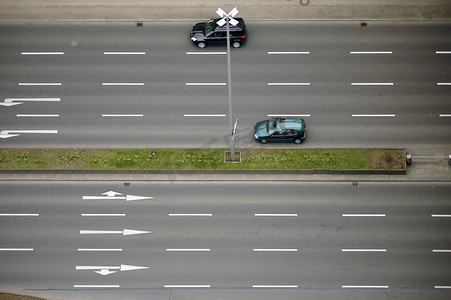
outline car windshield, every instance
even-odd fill
[[[267,123],[267,132],[271,134],[272,133],[275,131],[276,131],[276,119],[274,118],[270,119],[269,119]]]
[[[216,26],[215,27],[216,23],[215,24],[214,19],[210,19],[212,20],[207,21],[205,25],[204,31],[204,35],[207,36],[209,36],[214,30]]]

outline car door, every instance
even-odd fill
[[[222,31],[217,31],[212,34],[210,38],[210,43],[218,45],[226,43],[226,32]]]
[[[281,129],[274,132],[274,133],[269,136],[268,140],[271,142],[282,142],[291,141],[293,138],[293,136],[289,134],[288,130],[284,129]]]

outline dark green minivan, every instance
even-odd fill
[[[271,119],[258,122],[255,126],[255,133],[254,135],[255,139],[263,144],[270,142],[293,142],[297,144],[301,144],[305,140],[306,136],[306,130],[305,121],[301,118],[271,118]]]

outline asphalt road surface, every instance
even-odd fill
[[[0,147],[227,147],[230,131],[229,126],[225,46],[197,49],[189,40],[190,23],[145,23],[142,28],[131,23],[1,23],[0,31]],[[307,121],[308,137],[303,147],[421,147],[451,148],[451,24],[436,22],[369,22],[366,27],[357,22],[248,22],[248,42],[239,49],[232,49],[232,79],[234,118],[239,118],[237,147],[263,147],[253,141],[253,127],[256,122],[274,115],[294,115],[303,117]]]
[[[0,289],[63,299],[328,299],[451,299],[451,226],[450,183],[314,183],[243,183],[233,182],[211,183],[200,182],[196,184],[181,182],[135,183],[127,186],[122,183],[42,182],[1,182],[0,229]]]

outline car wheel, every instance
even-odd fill
[[[201,48],[201,49],[206,47],[206,46],[205,42],[200,42],[196,45],[200,48]]]
[[[259,141],[263,144],[267,144],[268,142],[268,140],[264,139],[263,139]]]
[[[233,47],[235,48],[239,48],[241,45],[241,43],[237,41],[233,42]]]
[[[295,139],[294,142],[296,144],[301,144],[302,142],[302,140],[300,139]]]

